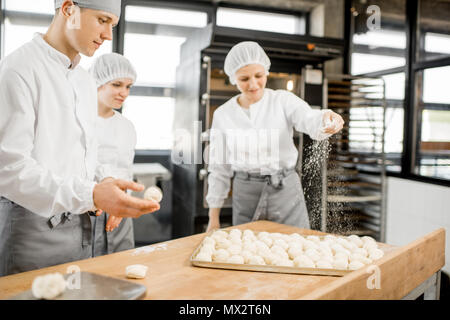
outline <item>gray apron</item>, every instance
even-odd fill
[[[93,235],[94,243],[92,256],[94,257],[135,248],[132,218],[124,218],[116,229],[110,232],[106,232],[105,228],[109,214],[105,213],[96,217],[91,217],[91,221],[93,226]]]
[[[266,175],[254,174],[246,172],[235,172],[233,181],[232,212],[233,226],[258,220],[267,220],[283,224],[309,229],[310,225],[302,187],[299,176],[294,169],[284,169],[273,175]]]
[[[88,214],[77,214],[65,213],[53,216],[49,219],[35,214],[28,210],[5,198],[0,197],[0,276],[8,275],[89,258],[92,256],[91,220]]]

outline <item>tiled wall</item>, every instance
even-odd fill
[[[446,228],[446,263],[443,269],[446,273],[450,273],[450,188],[436,185],[397,178],[389,177],[388,182],[387,219],[386,242],[393,245],[405,245],[421,237],[430,232],[442,227]]]

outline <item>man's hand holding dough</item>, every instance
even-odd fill
[[[105,179],[94,187],[93,195],[93,199],[95,207],[104,211],[111,215],[124,218],[128,217],[137,218],[144,214],[152,213],[160,209],[160,205],[155,201],[142,199],[130,196],[125,191],[128,189],[139,192],[144,190],[144,186],[134,182],[117,179],[109,178]]]

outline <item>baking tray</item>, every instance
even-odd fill
[[[241,264],[224,263],[210,262],[200,261],[194,260],[195,255],[196,256],[200,249],[203,241],[207,236],[211,236],[214,231],[207,233],[202,239],[199,244],[194,251],[190,258],[190,261],[192,265],[197,267],[214,268],[236,270],[244,271],[263,272],[281,273],[298,274],[313,275],[336,276],[340,277],[346,275],[354,270],[323,269],[319,268],[307,268],[291,267],[279,266],[263,265]],[[255,236],[259,234],[259,232],[254,232]],[[318,236],[322,240],[325,236]],[[305,237],[309,235],[305,235],[298,233]],[[228,233],[230,231],[222,230]],[[378,247],[383,250],[380,246]]]
[[[144,298],[147,288],[143,285],[128,281],[105,276],[87,272],[80,272],[80,289],[67,289],[59,296],[52,300],[135,300]],[[8,300],[38,300],[33,295],[31,289],[22,293],[12,297]],[[63,276],[66,279],[74,274],[67,274]]]

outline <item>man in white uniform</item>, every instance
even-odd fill
[[[68,262],[91,257],[91,225],[88,213],[99,209],[120,217],[136,217],[158,210],[160,206],[155,202],[131,197],[123,191],[127,189],[142,191],[143,186],[127,181],[114,179],[105,167],[97,166],[97,143],[95,129],[97,110],[96,84],[86,71],[79,67],[80,55],[92,56],[105,40],[112,40],[112,27],[117,24],[120,14],[121,0],[79,0],[75,3],[69,0],[55,0],[56,13],[51,25],[45,35],[38,34],[30,41],[1,61],[0,68],[0,276]],[[95,177],[102,183],[94,183]]]

